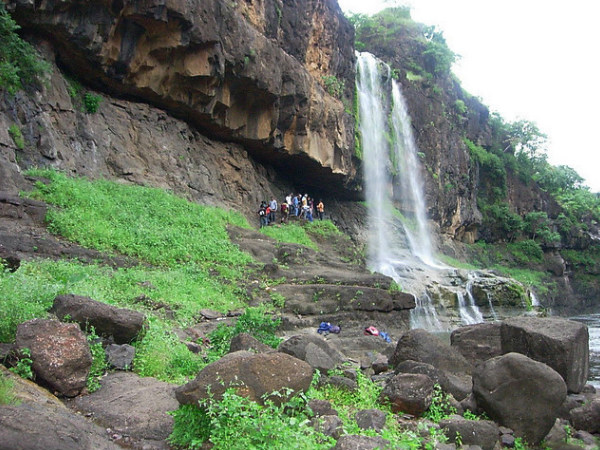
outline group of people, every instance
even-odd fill
[[[319,220],[323,220],[324,214],[324,205],[321,199],[315,206],[314,199],[305,194],[305,195],[289,193],[280,206],[274,196],[269,202],[263,201],[261,203],[258,212],[260,219],[260,228],[276,223],[277,217],[277,213],[279,210],[281,223],[287,223],[289,219],[290,215],[313,222],[313,215],[316,211],[316,215]]]

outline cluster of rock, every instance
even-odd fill
[[[433,443],[440,449],[471,445],[487,450],[514,445],[516,436],[538,445],[544,438],[549,445],[566,442],[566,425],[577,431],[570,433],[581,440],[587,449],[598,448],[594,434],[600,434],[600,398],[586,382],[588,367],[588,332],[584,325],[564,319],[519,317],[500,322],[475,325],[455,330],[449,344],[422,329],[410,330],[403,334],[396,345],[377,340],[381,353],[367,348],[358,364],[336,348],[335,341],[313,333],[291,336],[273,349],[242,333],[232,340],[229,354],[202,369],[193,381],[178,387],[149,378],[141,378],[131,372],[115,371],[104,377],[98,391],[85,396],[85,386],[92,360],[87,339],[83,331],[93,326],[97,334],[112,342],[107,348],[125,346],[143,333],[145,318],[140,313],[119,309],[81,297],[67,295],[56,297],[52,311],[60,320],[32,320],[19,325],[13,352],[29,347],[37,382],[65,400],[65,404],[82,414],[75,414],[54,396],[29,382],[18,379],[15,390],[22,404],[0,406],[0,448],[112,449],[121,447],[168,450],[167,438],[173,428],[173,420],[167,413],[182,404],[193,404],[210,398],[218,400],[227,387],[234,387],[239,394],[259,403],[276,391],[287,394],[270,398],[277,403],[309,389],[316,369],[325,374],[333,368],[336,375],[322,376],[319,381],[352,391],[359,388],[357,381],[359,370],[383,386],[379,399],[383,408],[357,411],[356,421],[359,428],[381,431],[391,410],[403,427],[431,440],[430,428],[440,428],[448,436],[450,444]],[[379,437],[344,435],[341,420],[329,402],[312,400],[308,405],[314,414],[313,424],[319,430],[337,440],[336,449],[358,449],[391,448],[389,442]],[[433,403],[437,383],[448,396],[449,402],[459,414],[467,410],[477,414],[485,413],[491,420],[468,420],[458,414],[436,424],[421,418]],[[128,363],[113,366],[123,369],[131,368],[131,358]],[[14,377],[11,373],[3,369],[3,377]],[[367,341],[378,338],[363,336]]]

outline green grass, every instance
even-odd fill
[[[261,232],[279,242],[300,244],[316,250],[318,249],[317,244],[311,240],[306,230],[303,226],[292,223],[270,226],[261,228]]]
[[[15,396],[13,391],[14,387],[14,382],[9,378],[2,372],[0,370],[0,405],[15,405],[19,403]]]
[[[341,236],[343,235],[331,220],[325,220],[321,221],[316,219],[315,221],[306,223],[304,227],[307,232],[314,235],[326,238],[332,236]]]
[[[47,170],[34,170],[28,174],[49,179],[49,185],[38,182],[34,191],[28,195],[58,206],[48,212],[48,228],[53,232],[61,235],[86,247],[106,252],[118,252],[157,265],[171,265],[191,262],[206,266],[242,267],[251,262],[251,257],[231,242],[226,231],[227,224],[249,227],[245,218],[238,213],[192,203],[162,190],[137,186],[123,185],[104,180],[92,181],[82,178],[70,178],[62,174]]]
[[[508,277],[513,278],[518,281],[527,286],[531,286],[535,288],[536,293],[543,295],[548,292],[549,288],[547,280],[548,276],[545,272],[521,268],[511,268],[503,266],[495,265],[491,268]]]
[[[441,262],[449,266],[456,268],[470,270],[477,270],[482,268],[473,264],[464,262],[450,256],[441,253],[436,255],[437,259]]]
[[[174,311],[176,322],[183,327],[194,323],[199,310],[205,308],[223,312],[244,307],[244,295],[235,283],[225,283],[217,277],[211,277],[207,270],[195,264],[181,265],[170,268],[156,268],[140,266],[129,268],[113,269],[109,267],[95,264],[85,265],[78,262],[38,260],[24,263],[16,273],[0,272],[0,342],[13,341],[17,324],[30,319],[45,317],[56,295],[68,293],[85,296],[116,306],[143,310],[145,306],[134,300],[143,295],[155,303],[163,303]]]

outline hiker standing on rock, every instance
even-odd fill
[[[275,223],[276,219],[276,213],[278,206],[277,202],[273,196],[272,199],[269,204],[270,212],[269,223]]]
[[[320,198],[319,202],[316,207],[318,219],[322,221],[323,220],[324,210],[324,205],[321,199]]]
[[[258,213],[260,220],[260,228],[261,228],[268,225],[267,208],[266,201],[262,201],[259,208]]]

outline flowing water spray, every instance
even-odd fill
[[[432,247],[427,226],[426,211],[416,148],[407,111],[399,86],[392,80],[390,68],[371,54],[362,53],[358,55],[357,87],[359,106],[361,140],[366,184],[366,197],[369,216],[368,260],[371,269],[389,276],[399,282],[402,275],[419,265],[440,267],[433,257]],[[417,305],[411,314],[411,326],[435,330],[444,330],[430,297],[424,292],[417,297]],[[400,228],[398,217],[402,214],[412,214],[412,220],[403,219]],[[391,173],[395,173],[398,184],[394,185]],[[400,205],[401,213],[394,208],[394,201]]]
[[[449,269],[435,260],[428,224],[418,149],[414,138],[410,119],[400,85],[393,80],[389,66],[368,53],[361,53],[356,55],[358,60],[357,81],[361,139],[365,175],[366,197],[369,217],[368,262],[371,269],[389,276],[404,286],[420,277],[425,281],[428,273]],[[449,329],[439,318],[431,298],[427,293],[423,281],[415,281],[410,288],[417,293],[416,308],[411,311],[411,327],[439,331]],[[482,316],[470,295],[466,301],[462,292],[458,298],[462,323],[475,323],[483,321]]]

